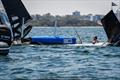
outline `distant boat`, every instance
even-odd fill
[[[1,26],[3,27],[0,27],[0,32],[1,32],[0,34],[1,38],[0,36],[0,41],[3,41],[5,46],[6,46],[5,43],[9,46],[7,47],[10,48],[11,44],[15,41],[19,41],[20,40],[21,42],[30,31],[32,28],[32,27],[29,23],[29,22],[32,18],[31,17],[27,11],[21,0],[1,0],[1,4],[3,5],[4,11],[4,15],[6,16],[2,16],[0,13],[1,18],[4,17],[5,17],[5,18],[1,20],[5,20],[4,27],[4,29],[2,24]],[[9,49],[6,50],[4,52],[6,51],[5,55],[7,55],[9,51]],[[4,32],[4,34],[1,33]],[[1,48],[1,45],[0,47]],[[1,52],[1,49],[0,50]]]
[[[53,33],[54,32],[53,36],[46,36],[48,35],[44,36],[33,36],[29,39],[31,42],[31,44],[43,44],[48,45],[51,44],[49,45],[60,44],[76,44],[76,38],[72,37],[72,38],[65,37],[61,37],[57,34],[58,30],[57,21],[56,19],[55,22]]]
[[[110,45],[120,46],[120,23],[118,19],[112,9],[107,15],[105,15],[101,21],[103,25],[103,26],[108,38],[108,42],[112,44]],[[119,13],[119,15],[120,15],[120,14]]]

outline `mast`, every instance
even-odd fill
[[[119,9],[120,7],[120,0],[119,1]]]
[[[58,36],[57,33],[57,20],[56,18],[55,23],[54,28],[55,26],[54,32],[54,36],[57,37]]]
[[[115,11],[117,19],[120,21],[120,0],[118,1],[118,4],[115,3],[113,1],[111,6],[111,10],[113,10],[114,11],[114,8],[113,7],[116,7],[117,9]],[[117,7],[116,6],[117,6]]]
[[[117,11],[117,17],[120,22],[120,0],[119,0],[118,11],[117,9],[118,13]]]

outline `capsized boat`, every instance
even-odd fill
[[[61,37],[57,36],[59,37],[53,36],[34,36],[30,38],[31,42],[31,44],[51,44],[49,45],[58,44],[76,44],[76,38],[72,37],[74,38]]]
[[[51,36],[33,36],[27,39],[28,42],[29,40],[31,44],[43,44],[48,45],[61,44],[76,44],[76,38],[74,37],[62,37],[57,34],[58,28],[57,24],[57,20],[55,20],[54,31],[53,30],[54,34]]]

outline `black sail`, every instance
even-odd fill
[[[32,19],[28,12],[23,4],[21,0],[1,0],[5,9],[9,19],[11,25],[13,30],[13,35],[15,40],[23,38],[29,33],[32,28],[30,25],[24,26],[23,28],[23,18],[24,20],[24,24],[28,24],[26,23],[30,22],[28,21]]]
[[[101,21],[103,26],[108,38],[108,41],[109,39],[111,43],[113,43],[117,42],[120,35],[120,23],[117,18],[112,9],[108,14],[104,16],[104,17]]]

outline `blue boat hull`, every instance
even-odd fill
[[[76,38],[71,38],[57,37],[51,37],[47,36],[49,37],[43,36],[40,36],[36,37],[31,37],[31,43],[42,44],[76,44]]]

